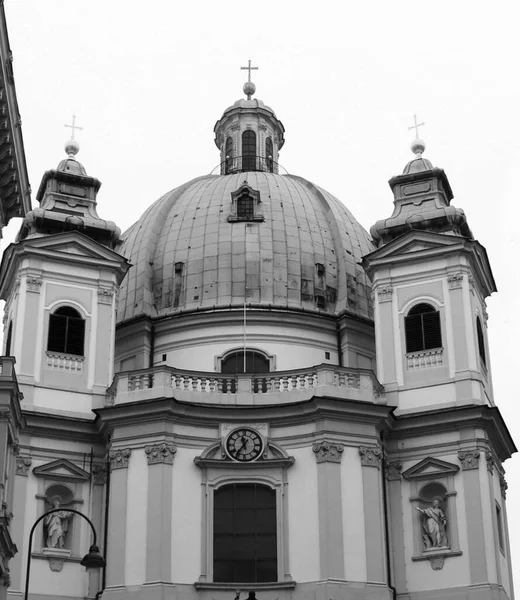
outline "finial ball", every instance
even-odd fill
[[[65,152],[70,156],[74,156],[79,152],[79,148],[80,148],[79,144],[76,140],[70,139],[65,145]]]
[[[243,92],[248,96],[248,100],[254,94],[256,90],[256,85],[252,82],[249,81],[244,84],[243,88]]]
[[[425,142],[421,139],[417,138],[412,141],[411,146],[410,146],[413,153],[419,156],[424,152],[426,147]]]

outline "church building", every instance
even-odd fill
[[[513,600],[504,463],[516,449],[494,400],[487,332],[486,299],[496,288],[486,251],[473,235],[463,211],[452,205],[453,194],[447,175],[424,157],[425,144],[417,138],[412,144],[413,158],[389,183],[388,212],[367,232],[339,199],[304,178],[288,174],[279,164],[286,130],[274,111],[257,98],[250,77],[242,98],[225,110],[213,129],[220,158],[219,172],[185,182],[155,201],[126,233],[104,218],[101,182],[78,159],[79,144],[72,138],[59,165],[44,174],[36,196],[38,206],[26,213],[16,242],[7,247],[0,266],[0,298],[5,300],[4,343],[0,381],[0,492],[16,554],[3,564],[1,600],[31,599],[178,600],[428,600]],[[96,545],[107,566],[85,571],[85,555]]]

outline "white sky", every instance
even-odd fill
[[[427,143],[426,157],[447,172],[455,196],[453,204],[465,210],[475,237],[487,248],[499,291],[489,301],[489,332],[496,401],[513,435],[520,446],[520,427],[514,375],[519,366],[516,345],[520,329],[518,249],[519,192],[514,173],[519,173],[520,143],[519,15],[514,2],[444,1],[331,1],[239,2],[148,0],[4,0],[6,10],[33,202],[44,171],[58,166],[73,111],[84,130],[76,135],[82,146],[79,156],[89,174],[104,182],[97,199],[100,217],[113,220],[125,231],[158,196],[196,176],[208,173],[220,160],[213,139],[213,127],[223,110],[242,95],[246,72],[238,70],[250,59],[261,69],[252,73],[258,96],[274,109],[286,128],[286,142],[279,161],[290,173],[301,175],[326,189],[343,201],[366,228],[391,214],[393,197],[387,183],[412,157],[409,147],[414,112],[427,125],[420,130]],[[513,560],[520,572],[520,457],[507,461],[509,521]],[[5,232],[2,248],[13,239],[20,222],[13,222]],[[516,587],[520,594],[520,578],[517,574]]]

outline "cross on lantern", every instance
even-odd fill
[[[414,125],[408,128],[409,130],[414,129],[415,129],[416,140],[417,139],[419,139],[419,127],[425,125],[425,123],[424,122],[420,123],[417,123],[417,117],[414,113]]]
[[[72,129],[72,133],[71,138],[73,141],[75,138],[75,131],[76,129],[81,130],[83,130],[83,127],[77,126],[75,123],[76,119],[76,115],[73,115],[72,118],[72,125],[65,124],[64,126]]]
[[[248,82],[252,81],[251,80],[251,70],[257,70],[260,68],[258,67],[252,67],[251,64],[251,60],[249,59],[247,67],[240,67],[241,70],[248,70]]]

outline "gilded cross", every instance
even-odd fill
[[[258,67],[252,67],[251,64],[251,60],[248,61],[248,66],[246,67],[240,67],[241,70],[248,70],[248,82],[252,81],[251,80],[251,70],[257,70],[260,68]]]
[[[76,120],[76,115],[73,115],[72,118],[72,125],[65,124],[64,126],[72,129],[72,133],[71,138],[73,141],[75,138],[75,131],[76,129],[81,130],[83,130],[83,127],[78,126],[75,124]]]
[[[425,125],[425,123],[424,122],[420,123],[417,123],[417,117],[414,113],[414,125],[408,128],[409,130],[414,129],[415,129],[416,140],[417,139],[419,139],[419,127]]]

